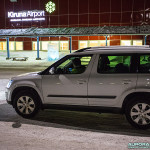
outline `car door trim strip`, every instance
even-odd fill
[[[115,96],[90,96],[76,95],[49,95],[46,97],[60,97],[73,98],[99,98],[110,99],[114,99],[117,97]]]

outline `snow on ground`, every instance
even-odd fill
[[[40,51],[40,56],[41,60],[36,60],[37,56],[37,51],[10,51],[10,58],[12,59],[6,60],[7,54],[7,52],[5,51],[0,51],[0,68],[5,67],[25,67],[29,68],[34,66],[37,67],[46,67],[53,63],[53,62],[48,61],[48,52],[46,51]],[[12,57],[28,57],[28,60],[26,61],[13,61]],[[59,54],[59,58],[61,58],[69,53],[69,51],[67,52],[60,52]]]
[[[10,79],[0,79],[0,101],[3,100],[7,99],[5,97],[5,88],[9,80]]]

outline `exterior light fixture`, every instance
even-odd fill
[[[51,1],[49,1],[45,6],[47,12],[50,13],[54,12],[56,8],[55,5],[56,4]]]
[[[10,2],[17,2],[17,0],[10,0]]]

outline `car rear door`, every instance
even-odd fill
[[[89,105],[92,106],[116,107],[120,107],[122,104],[121,99],[129,93],[135,91],[137,79],[137,73],[135,73],[133,64],[131,65],[134,60],[133,59],[133,55],[129,54],[112,54],[110,55],[97,55],[92,72],[89,79],[88,90],[88,95]]]
[[[139,92],[150,92],[150,54],[140,54],[137,56],[138,66],[138,79],[136,91]]]

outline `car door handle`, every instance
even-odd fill
[[[121,84],[129,84],[133,82],[130,80],[123,80],[123,83]]]
[[[81,80],[77,80],[78,84],[82,84],[86,83],[86,80],[80,79]]]

